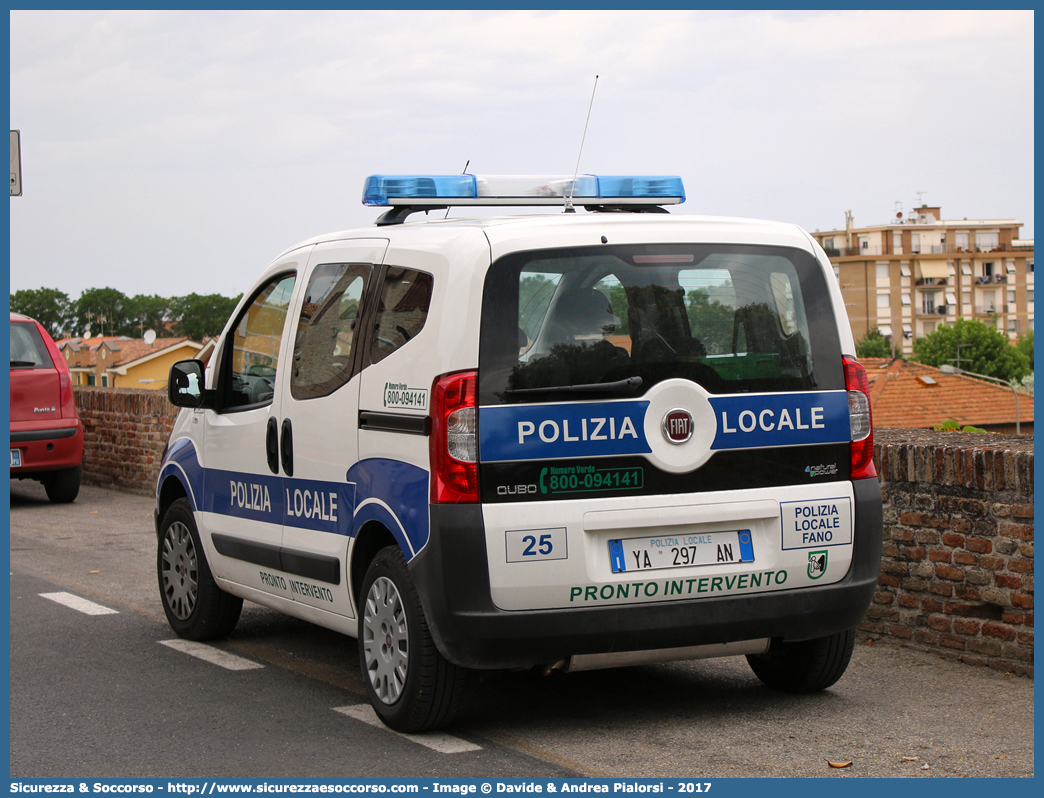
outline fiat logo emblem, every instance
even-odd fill
[[[686,442],[692,437],[694,424],[692,415],[686,409],[676,408],[666,412],[662,422],[662,432],[667,441],[673,444],[682,444]]]

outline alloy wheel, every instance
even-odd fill
[[[408,673],[409,657],[408,625],[402,598],[393,581],[382,575],[373,582],[366,597],[363,618],[363,643],[365,664],[372,688],[379,699],[385,704],[395,704],[403,691]]]
[[[197,556],[191,532],[183,522],[176,521],[168,527],[164,540],[162,559],[162,576],[164,596],[168,605],[178,619],[185,620],[190,617],[198,599],[198,573]]]

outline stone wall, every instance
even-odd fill
[[[879,587],[861,630],[872,638],[894,638],[914,647],[971,663],[1026,675],[1033,675],[1034,530],[1033,525],[1033,437],[930,432],[922,430],[875,430],[875,458],[884,498],[883,559]]]
[[[178,412],[169,402],[165,390],[113,389],[94,387],[74,387],[74,396],[84,429],[83,482],[148,495],[153,494],[163,450]]]

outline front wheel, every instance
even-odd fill
[[[451,721],[462,703],[467,672],[446,660],[438,650],[432,638],[414,585],[405,561],[397,546],[389,546],[379,552],[370,565],[363,580],[358,626],[358,641],[360,664],[370,701],[377,715],[389,727],[399,732],[412,733],[441,728]]]
[[[182,638],[199,641],[215,639],[226,636],[234,629],[240,616],[243,600],[221,590],[213,578],[202,547],[189,499],[181,498],[172,503],[164,515],[160,530],[157,560],[158,582],[165,614],[172,629]]]
[[[845,671],[852,656],[855,639],[855,630],[849,630],[831,635],[806,641],[792,642],[774,641],[767,653],[747,656],[748,663],[758,678],[769,688],[792,693],[806,693],[826,689],[838,681]]]

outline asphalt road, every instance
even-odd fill
[[[742,657],[542,677],[529,673],[489,672],[474,676],[467,705],[447,736],[449,753],[370,725],[353,640],[248,603],[234,635],[208,649],[258,667],[232,671],[166,645],[175,638],[166,623],[157,593],[151,499],[87,486],[73,505],[51,506],[36,482],[15,482],[11,488],[11,769],[13,777],[273,777],[277,776],[492,777],[1024,777],[1033,775],[1033,681],[891,645],[858,644],[847,674],[829,692],[799,697],[770,692],[751,673]],[[67,593],[118,612],[90,616],[40,594]]]

